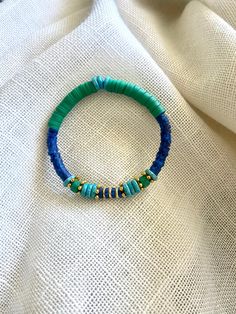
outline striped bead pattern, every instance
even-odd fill
[[[83,83],[75,88],[61,101],[52,114],[49,120],[48,125],[47,143],[49,156],[56,172],[63,182],[64,186],[69,188],[74,193],[79,193],[83,196],[90,199],[117,198],[130,197],[138,193],[147,187],[153,182],[157,180],[157,176],[163,166],[168,155],[171,143],[171,127],[163,106],[151,93],[132,83],[121,80],[116,80],[109,77],[95,76],[91,81]],[[74,108],[77,103],[87,96],[99,91],[101,88],[108,92],[112,92],[125,95],[132,98],[142,105],[146,107],[155,118],[160,126],[161,134],[161,142],[155,159],[150,168],[145,170],[140,177],[126,181],[118,187],[102,187],[96,184],[87,182],[71,174],[65,167],[60,155],[57,144],[57,138],[59,129],[64,119],[70,111]]]

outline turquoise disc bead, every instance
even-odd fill
[[[128,185],[126,184],[128,183],[124,183],[123,185],[124,191],[127,197],[133,196],[132,195]]]
[[[135,191],[135,193],[139,193],[141,190],[136,180],[134,179],[132,180],[131,181],[132,185]]]

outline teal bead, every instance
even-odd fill
[[[81,195],[85,197],[86,195],[86,191],[88,187],[89,184],[87,183],[86,182],[83,186],[83,187],[81,191]]]
[[[66,188],[69,183],[70,183],[71,179],[74,179],[75,177],[76,176],[71,176],[67,178],[63,183],[63,184]]]
[[[93,185],[89,183],[86,190],[85,195],[85,197],[90,198],[90,196]]]
[[[155,118],[158,117],[158,116],[166,111],[164,107],[165,106],[162,106],[161,104],[159,105],[152,111],[151,112],[151,113]]]
[[[98,77],[93,77],[92,79],[92,83],[93,83],[97,91],[98,90],[100,89],[100,87],[97,80]]]
[[[77,181],[74,181],[71,185],[71,189],[70,187],[71,191],[74,191],[72,192],[76,193],[80,192],[78,191],[78,187],[79,187],[81,183],[78,179]]]
[[[135,193],[139,193],[141,190],[136,180],[134,179],[132,180],[131,181],[132,185],[135,191]]]
[[[127,197],[133,196],[132,195],[128,185],[126,184],[128,183],[124,183],[123,186],[124,191]]]
[[[147,175],[151,176],[152,180],[156,181],[157,180],[157,176],[149,169],[146,169],[145,171]]]
[[[132,181],[128,181],[127,184],[129,188],[132,195],[136,194],[135,193],[135,191],[131,182]]]
[[[90,198],[95,198],[96,194],[97,186],[97,184],[93,184],[90,196],[92,197]]]

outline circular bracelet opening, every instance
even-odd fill
[[[61,101],[52,114],[48,123],[48,131],[47,140],[48,152],[56,172],[63,182],[64,186],[69,188],[73,193],[78,193],[87,198],[93,199],[116,198],[130,197],[135,195],[149,186],[152,182],[156,181],[159,173],[164,165],[169,152],[171,141],[171,129],[168,117],[165,113],[165,108],[152,94],[135,84],[121,80],[116,80],[109,77],[104,78],[98,75],[91,80],[80,85],[75,88]],[[147,108],[159,124],[161,132],[161,140],[159,148],[151,167],[142,172],[140,176],[134,178],[122,183],[116,187],[104,187],[95,183],[90,183],[79,176],[75,176],[68,171],[65,166],[60,155],[57,144],[57,138],[60,127],[64,119],[67,115],[76,105],[80,101],[87,96],[99,91],[101,89],[111,92],[128,96]]]

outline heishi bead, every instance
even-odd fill
[[[127,184],[128,186],[132,195],[136,194],[135,193],[135,191],[132,184],[130,180],[127,182]]]
[[[117,188],[118,190],[118,197],[121,198],[122,198],[122,193],[124,192],[119,189],[121,188]]]
[[[134,189],[135,193],[139,193],[141,190],[139,186],[139,185],[135,179],[131,180],[132,185]]]
[[[128,185],[125,183],[123,185],[124,191],[126,196],[129,197],[132,195]]]
[[[103,197],[103,189],[101,186],[99,189],[99,194],[98,195],[101,200]]]
[[[85,197],[86,195],[86,191],[88,187],[89,184],[87,183],[85,183],[82,188],[81,193],[81,195]]]
[[[90,198],[90,196],[92,189],[93,185],[89,183],[88,184],[85,195],[85,197]]]
[[[73,191],[74,193],[78,193],[79,192],[78,188],[81,184],[79,180],[75,181],[72,183],[70,188],[72,192]]]
[[[157,180],[157,176],[149,169],[147,169],[145,170],[148,175],[152,178],[152,180],[156,181]]]
[[[145,177],[147,176],[141,176],[139,179],[140,183],[141,183],[143,188],[145,188],[150,185],[150,181]]]
[[[112,198],[116,198],[116,188],[112,187],[111,190],[111,196]]]
[[[107,188],[109,187],[105,188],[105,198],[109,198],[109,188]]]
[[[94,198],[96,194],[97,188],[97,184],[93,184],[92,186],[91,195],[90,193],[91,198]]]
[[[66,188],[67,186],[71,181],[71,180],[75,178],[75,176],[71,176],[67,178],[63,183],[63,184]]]

